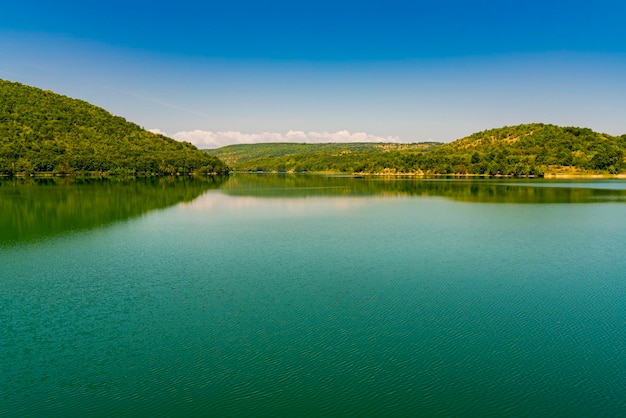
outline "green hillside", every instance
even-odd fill
[[[544,124],[527,124],[483,131],[447,144],[432,143],[414,144],[262,144],[230,146],[206,151],[224,160],[237,171],[308,172],[367,173],[386,174],[434,174],[539,176],[550,174],[617,174],[625,172],[626,135],[614,136],[595,132],[586,128],[566,127]]]
[[[135,175],[187,173],[219,173],[228,171],[226,165],[215,157],[202,152],[192,145],[146,131],[140,127],[89,103],[10,81],[0,80],[0,175],[42,173],[70,174],[75,173],[101,173]]]
[[[430,142],[409,144],[371,143],[332,143],[316,144],[294,143],[273,143],[238,145],[233,145],[205,151],[221,159],[232,168],[239,171],[312,172],[342,172],[346,173],[367,172],[377,172],[385,166],[390,166],[398,163],[397,157],[401,155],[410,156],[440,147],[442,143]]]
[[[526,124],[483,131],[442,146],[433,156],[433,164],[448,172],[465,172],[479,174],[491,174],[518,175],[552,173],[591,174],[595,173],[616,174],[625,170],[624,157],[626,150],[626,135],[617,137],[595,132],[588,128],[562,127],[546,124]]]

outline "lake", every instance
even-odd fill
[[[610,180],[565,181],[504,179],[401,179],[241,174],[228,178],[109,181],[62,179],[0,180],[0,415],[5,416],[462,416],[626,416],[626,182]]]

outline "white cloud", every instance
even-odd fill
[[[160,130],[160,129],[155,128],[153,129],[148,129],[148,131],[153,133],[161,135],[167,136],[169,135],[165,132]]]
[[[289,131],[285,133],[267,132],[252,134],[243,133],[238,131],[205,131],[201,130],[183,131],[170,135],[158,129],[150,129],[151,132],[169,136],[177,140],[190,142],[201,149],[214,148],[235,144],[245,144],[277,142],[319,143],[340,142],[344,143],[349,142],[404,142],[398,137],[392,136],[382,137],[362,132],[356,132],[352,133],[346,130],[334,132],[319,132]]]

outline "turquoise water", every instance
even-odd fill
[[[0,415],[13,416],[351,416],[622,416],[626,414],[626,205],[626,183],[613,181],[559,182],[537,181],[371,179],[241,175],[213,183],[49,184],[0,183],[0,207],[4,219],[0,249]],[[96,220],[87,203],[104,194],[110,196],[97,205],[101,214]],[[134,210],[120,211],[129,198],[129,186],[144,204],[132,203]],[[71,201],[64,210],[40,209],[59,207],[61,201]],[[45,226],[65,218],[57,229]]]

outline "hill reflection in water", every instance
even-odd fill
[[[181,202],[188,202],[196,198],[208,190],[219,187],[226,179],[221,177],[187,178],[166,177],[161,178],[126,180],[51,178],[3,179],[0,183],[0,246],[10,244],[33,241],[75,231],[92,229],[133,218],[154,210],[163,209]]]
[[[318,197],[334,198],[385,197],[441,197],[461,202],[515,204],[569,204],[626,201],[626,182],[615,180],[583,180],[561,181],[538,179],[521,180],[515,179],[402,178],[264,174],[238,174],[228,177],[182,178],[171,177],[133,180],[53,178],[3,179],[0,183],[0,246],[37,240],[69,232],[92,229],[133,218],[154,210],[162,209],[183,202],[190,202],[211,189],[232,197],[295,199]]]
[[[261,174],[239,174],[231,177],[220,190],[229,195],[268,198],[299,198],[321,196],[387,196],[424,196],[441,197],[464,202],[487,203],[538,204],[545,203],[595,203],[603,201],[626,201],[626,182],[615,180],[586,180],[504,179],[462,178],[398,178],[302,175]]]

